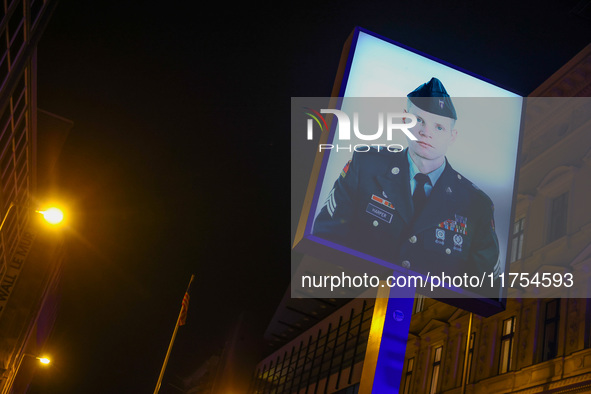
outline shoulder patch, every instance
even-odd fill
[[[346,175],[348,171],[350,166],[351,160],[349,160],[346,164],[341,172],[341,176],[343,179]]]

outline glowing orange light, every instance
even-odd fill
[[[37,211],[40,213],[44,216],[45,220],[51,224],[57,224],[61,222],[63,220],[64,216],[63,212],[57,208],[50,208],[44,211]]]

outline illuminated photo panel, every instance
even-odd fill
[[[338,100],[315,101],[308,99],[292,101],[292,109],[305,107],[308,123],[293,128],[307,129],[309,139],[324,130],[329,134],[325,140],[311,140],[322,163],[312,183],[311,202],[300,223],[302,234],[295,242],[295,249],[320,257],[341,267],[349,260],[368,263],[354,267],[355,271],[390,272],[395,276],[419,275],[428,282],[439,281],[436,292],[423,292],[431,296],[501,299],[503,294],[496,283],[497,276],[505,270],[513,207],[523,105],[522,97],[482,79],[380,37],[357,27],[353,34]]]

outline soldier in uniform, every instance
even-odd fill
[[[408,94],[408,111],[417,117],[417,125],[410,130],[418,140],[408,140],[408,148],[398,153],[375,148],[367,152],[356,152],[341,173],[314,223],[313,234],[336,243],[423,274],[470,275],[497,274],[499,250],[494,224],[492,201],[487,195],[454,169],[445,157],[448,148],[455,140],[458,133],[455,127],[457,116],[450,96],[436,77]]]

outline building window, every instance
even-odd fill
[[[503,324],[501,340],[501,346],[499,362],[499,374],[505,373],[511,370],[512,350],[514,331],[515,321],[515,317],[511,317],[503,321]]]
[[[403,394],[410,394],[413,369],[414,365],[414,358],[410,358],[407,362],[407,366],[405,378],[404,383]]]
[[[552,198],[550,209],[550,219],[548,235],[548,243],[558,239],[566,234],[566,229],[568,209],[568,193],[564,193],[559,196],[553,199]]]
[[[417,294],[415,298],[415,301],[413,314],[419,313],[423,311],[424,307],[424,304],[425,296],[420,294]]]
[[[441,366],[441,362],[442,346],[435,349],[432,367],[431,383],[429,394],[436,394],[440,370]]]
[[[514,222],[513,233],[512,237],[511,250],[511,258],[510,262],[512,263],[522,258],[525,222],[525,218],[522,218]]]
[[[547,302],[545,307],[544,330],[542,353],[542,362],[556,357],[557,353],[557,338],[559,318],[559,299],[555,299]]]
[[[359,392],[359,388],[360,384],[358,383],[354,385],[338,391],[336,392],[333,393],[335,394],[358,394]]]

